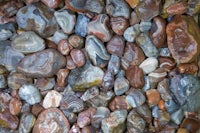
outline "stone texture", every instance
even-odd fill
[[[78,35],[83,36],[81,37],[86,37],[87,33],[87,27],[90,20],[88,17],[82,14],[78,14],[78,15],[75,27],[75,33]]]
[[[160,99],[160,93],[155,89],[151,89],[147,91],[146,90],[147,102],[152,106],[157,105],[159,103]]]
[[[66,86],[67,82],[67,78],[69,73],[69,70],[67,69],[60,69],[57,74],[57,82],[58,86],[62,87]]]
[[[157,59],[153,57],[148,57],[150,58],[145,59],[140,65],[139,67],[143,70],[144,74],[148,74],[154,71],[158,66],[158,60]]]
[[[15,98],[12,98],[10,101],[9,106],[9,110],[12,115],[16,115],[20,113],[22,105],[22,103],[19,99]]]
[[[111,17],[110,22],[111,27],[114,32],[118,35],[123,35],[124,31],[128,28],[129,24],[128,18],[127,20],[126,18],[119,16],[121,17]]]
[[[19,128],[19,132],[31,132],[31,130],[35,123],[36,119],[34,115],[30,113],[26,113],[22,114],[22,115],[20,119]]]
[[[62,0],[41,0],[45,5],[51,8],[56,8],[61,4]]]
[[[72,49],[74,50],[71,50],[70,54],[73,61],[77,67],[82,67],[85,63],[86,61],[84,53],[83,54],[82,50],[76,49]]]

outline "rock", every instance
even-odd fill
[[[51,8],[56,8],[61,4],[62,0],[41,0],[41,2],[42,2],[47,6]]]
[[[5,88],[7,86],[7,82],[4,75],[2,73],[0,76],[0,89]]]
[[[134,109],[141,118],[143,118],[149,125],[152,121],[152,116],[151,111],[148,105],[146,104],[144,104],[136,108],[134,108]]]
[[[85,6],[85,4],[87,0],[79,0],[73,1],[69,0],[65,0],[65,4],[67,8],[75,12],[85,12],[86,11]]]
[[[69,41],[65,40],[67,39],[63,39],[59,41],[57,45],[57,50],[63,55],[69,55],[70,51],[74,48],[70,45]]]
[[[34,31],[40,35],[46,37],[51,36],[54,32],[58,30],[58,25],[57,25],[55,17],[53,16],[53,12],[44,5],[40,3],[33,3],[35,4],[28,5],[23,7],[19,9],[16,15],[16,20],[19,27],[25,30],[32,31]]]
[[[111,17],[110,22],[111,27],[114,32],[118,35],[123,35],[125,30],[129,27],[129,23],[128,19],[127,19],[123,17],[119,16],[120,17]]]
[[[50,132],[58,132],[56,131],[63,132],[68,132],[70,130],[70,126],[68,121],[64,115],[59,109],[55,108],[50,108],[46,110],[45,110],[42,112],[41,112],[36,121],[34,125],[32,133],[33,131],[33,133]]]
[[[104,45],[103,42],[102,42],[97,38],[95,36],[91,35],[92,36],[87,36],[85,44],[85,48],[89,56],[89,57],[94,65],[101,67],[104,67],[107,63],[110,58],[110,55],[108,54]]]
[[[66,86],[67,82],[67,78],[69,73],[69,70],[67,69],[60,69],[57,74],[57,82],[58,86],[62,87]]]
[[[35,81],[35,85],[38,89],[42,91],[46,91],[52,89],[55,85],[55,78],[38,78],[36,82]]]
[[[58,42],[64,39],[67,39],[69,37],[61,30],[56,30],[58,31],[54,32],[53,36],[49,39],[51,40],[56,44],[60,43]]]
[[[9,39],[11,37],[12,37],[13,34],[12,33],[10,30],[1,29],[0,32],[0,41],[3,41]]]
[[[101,14],[97,15],[90,23],[89,21],[87,28],[88,26],[87,30],[88,28],[88,34],[90,35],[94,35],[102,41],[104,42],[108,42],[111,39],[112,35],[110,30],[108,26],[109,22],[109,17],[105,14]]]
[[[103,90],[112,90],[112,89],[114,85],[114,73],[111,71],[107,70],[104,75],[102,81],[102,86]]]
[[[43,102],[43,106],[45,109],[55,107],[59,107],[62,97],[62,95],[58,92],[54,90],[52,90],[48,92],[44,98]]]
[[[149,76],[145,76],[144,78],[145,82],[145,84],[142,89],[146,92],[148,90],[151,88],[150,83],[150,81]]]
[[[195,63],[183,63],[185,64],[180,64],[177,66],[179,73],[186,74],[193,74],[197,73],[198,69],[199,69],[197,64]]]
[[[90,99],[94,98],[94,97],[99,95],[99,89],[98,88],[94,86],[95,87],[92,87],[85,91],[84,93],[80,98],[84,101],[86,101]]]
[[[88,17],[82,14],[78,14],[78,15],[75,27],[75,33],[80,36],[85,37],[86,37],[87,33],[87,27],[90,20]]]
[[[181,124],[182,121],[184,117],[184,113],[182,109],[180,109],[177,111],[172,114],[171,113],[171,117],[172,121],[178,125]]]
[[[85,7],[84,8],[89,11],[92,12],[100,14],[103,10],[105,5],[104,6],[104,2],[100,0],[86,0]]]
[[[138,0],[125,0],[129,5],[133,10],[137,5],[138,5],[140,1]]]
[[[169,85],[169,79],[166,78],[164,79],[158,83],[157,89],[160,94],[162,99],[165,101],[168,101],[173,98],[172,97],[170,94]]]
[[[185,1],[179,1],[181,2],[176,2],[168,6],[166,10],[167,14],[173,16],[174,15],[183,14],[187,12],[188,8],[188,3]]]
[[[74,50],[71,50],[70,54],[73,61],[77,67],[82,67],[85,63],[86,61],[84,53],[83,54],[82,50],[76,49],[72,49]]]
[[[44,109],[42,105],[38,104],[34,104],[32,107],[31,112],[34,116],[38,117],[39,114],[43,111],[44,111]]]
[[[159,56],[168,57],[168,58],[172,58],[171,55],[171,54],[168,47],[163,47],[165,48],[160,48],[159,51]]]
[[[140,33],[139,26],[139,24],[136,24],[134,25],[130,27],[129,27],[125,30],[123,35],[126,41],[130,42],[134,42],[136,38]]]
[[[165,101],[165,107],[168,113],[171,113],[169,114],[176,112],[178,109],[179,111],[180,106],[177,102],[172,99],[171,99],[167,101]]]
[[[75,34],[72,34],[74,35],[69,36],[68,41],[72,47],[79,49],[81,49],[84,45],[84,38]]]
[[[11,44],[12,48],[13,48],[18,51],[22,53],[27,54],[34,53],[42,50],[45,49],[45,43],[43,39],[38,36],[38,35],[31,31],[26,31],[28,32],[24,32],[20,34],[15,37]]]
[[[109,108],[112,112],[113,111],[121,109],[130,110],[132,108],[126,99],[126,96],[124,95],[120,96],[115,96],[114,99],[113,98],[109,104]]]
[[[12,99],[11,95],[7,94],[9,93],[4,92],[0,92],[0,112],[3,112],[5,110],[9,110],[9,104],[11,99]]]
[[[33,104],[41,102],[42,98],[41,99],[41,95],[39,91],[34,85],[30,84],[26,84],[22,85],[19,89],[19,97],[24,100],[31,105],[33,105]]]
[[[152,23],[149,21],[141,21],[139,26],[139,30],[142,32],[147,32],[151,29]]]
[[[177,132],[178,133],[189,133],[187,129],[183,128],[179,128]]]
[[[9,106],[9,110],[12,115],[16,115],[20,113],[22,105],[22,102],[17,98],[12,98],[10,101]]]
[[[155,89],[151,89],[147,91],[146,90],[147,102],[152,106],[157,105],[159,103],[160,99],[160,93]]]
[[[115,75],[119,72],[120,66],[120,58],[119,57],[115,55],[111,55],[111,57],[108,63],[107,70],[110,71]]]
[[[71,57],[72,56],[66,56],[67,63],[66,66],[67,69],[71,70],[76,68],[76,66]]]
[[[141,21],[139,17],[140,16],[136,16],[138,15],[134,12],[136,11],[132,11],[129,19],[130,25],[132,25],[132,26],[139,23]]]
[[[191,16],[196,14],[200,11],[200,7],[199,4],[200,6],[200,1],[190,0],[188,2],[188,7],[187,14],[191,15]]]
[[[153,57],[148,57],[150,58],[145,59],[140,65],[139,67],[143,70],[144,74],[148,74],[154,71],[158,66],[158,60],[157,59]]]
[[[50,77],[56,74],[60,68],[64,67],[66,64],[66,60],[64,56],[63,56],[57,51],[53,49],[47,49],[42,51],[34,53],[35,54],[28,55],[22,59],[20,63],[19,63],[17,67],[17,71],[23,73],[28,76],[31,77]]]
[[[112,112],[108,118],[105,118],[103,119],[101,125],[102,123],[101,127],[102,131],[106,133],[116,133],[114,132],[122,133],[124,132],[126,127],[125,126],[125,122],[127,115],[127,111],[125,110],[117,110],[113,112]]]
[[[19,128],[19,132],[25,132],[23,133],[28,132],[26,133],[31,132],[32,127],[33,127],[36,120],[35,116],[33,114],[29,113],[26,113],[22,114],[22,115],[20,119]]]
[[[68,34],[72,33],[73,30],[76,22],[76,16],[68,11],[66,10],[64,10],[60,12],[58,11],[57,10],[54,14],[55,17],[57,22],[64,32],[64,33]]]
[[[114,85],[114,89],[115,95],[121,95],[125,93],[127,90],[128,92],[129,86],[129,81],[123,76],[119,77],[118,76],[115,80]]]
[[[192,132],[196,132],[199,128],[199,124],[200,124],[199,120],[198,120],[194,118],[185,118],[182,123],[180,127],[183,128],[187,129],[187,131]]]
[[[172,70],[175,66],[176,64],[175,65],[175,60],[173,58],[163,57],[158,57],[158,66],[161,68],[163,68],[168,71]]]
[[[158,111],[158,123],[162,126],[166,126],[167,124],[170,120],[170,114],[165,111],[159,110]]]
[[[199,56],[200,50],[200,35],[200,30],[197,24],[192,17],[188,16],[180,15],[176,15],[170,22],[167,26],[166,30],[167,34],[167,42],[170,52],[175,60],[179,63],[185,63],[189,62],[189,63],[197,59],[198,54]]]

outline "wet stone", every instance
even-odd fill
[[[75,33],[80,36],[85,37],[86,37],[87,33],[87,27],[90,20],[88,17],[82,14],[78,14],[78,15],[75,27]]]
[[[108,54],[104,45],[103,42],[102,43],[99,39],[92,35],[88,36],[87,36],[85,44],[85,48],[89,56],[89,57],[94,65],[96,65],[100,67],[104,67],[108,62],[109,58],[110,60],[110,55]]]
[[[26,113],[22,114],[22,115],[20,119],[19,128],[19,132],[25,132],[23,133],[27,132],[31,132],[32,127],[33,127],[36,120],[35,116],[33,114],[29,113]]]
[[[60,104],[62,97],[62,95],[58,92],[54,90],[52,90],[48,92],[44,98],[43,102],[43,106],[45,109],[53,107],[58,107]]]
[[[70,52],[73,48],[70,44],[66,39],[63,39],[59,41],[57,47],[58,51],[63,55],[69,55]]]
[[[11,44],[12,48],[13,48],[18,51],[22,53],[27,54],[37,52],[42,50],[45,49],[45,44],[43,39],[38,36],[38,35],[31,31],[26,31],[28,32],[24,32],[20,34],[15,37]]]
[[[123,17],[111,17],[110,22],[111,27],[114,32],[118,35],[123,35],[124,31],[129,27],[129,23],[128,19],[127,19]]]
[[[106,132],[113,133],[117,132],[119,133],[123,133],[125,130],[125,122],[127,115],[127,111],[125,110],[117,110],[113,112],[112,112],[108,118],[104,118],[102,121],[102,123],[101,128],[103,132],[108,133]]]
[[[20,63],[18,64],[17,71],[27,75],[27,76],[32,77],[50,77],[56,74],[60,68],[64,67],[66,64],[66,60],[64,56],[63,56],[57,51],[53,49],[47,49],[42,51],[34,53],[35,54],[28,55],[22,59]]]
[[[64,33],[68,34],[72,33],[73,30],[75,25],[76,20],[76,16],[68,11],[66,10],[64,10],[60,12],[56,11],[54,14],[55,17],[57,22],[61,28],[64,32]]]
[[[109,24],[109,17],[105,14],[99,14],[101,15],[97,15],[92,21],[90,21],[87,27],[88,33],[90,35],[94,35],[102,41],[104,42],[108,42],[111,39],[112,35],[110,30],[108,26]]]
[[[68,121],[66,117],[64,115],[59,109],[55,108],[52,108],[45,110],[41,113],[40,114],[37,119],[34,125],[33,130],[32,132],[36,133],[43,132],[68,132],[70,130],[70,126]]]
[[[46,6],[40,3],[37,3],[33,4],[25,6],[18,10],[17,14],[16,15],[16,20],[19,27],[25,30],[31,30],[36,32],[42,36],[50,36],[58,29],[58,25],[57,25],[55,17],[53,16],[53,12],[49,10]]]
[[[130,8],[128,4],[124,1],[118,0],[108,0],[110,1],[106,1],[106,12],[111,16],[116,17],[123,16],[123,17],[128,19],[130,16]]]
[[[39,91],[34,85],[30,84],[26,84],[22,85],[19,89],[19,97],[23,100],[24,100],[28,103],[32,105],[36,103],[37,103],[41,102],[42,98],[41,100],[41,95]]]
[[[139,26],[139,24],[136,24],[134,25],[130,27],[129,27],[125,30],[123,35],[126,41],[130,42],[134,42],[136,38],[140,33]]]

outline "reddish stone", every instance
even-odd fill
[[[186,13],[188,9],[188,3],[185,1],[182,1],[172,4],[168,7],[167,7],[166,11],[169,15],[173,15],[182,14]]]
[[[19,99],[15,98],[12,98],[9,104],[9,108],[10,112],[12,115],[16,115],[20,113],[22,105],[22,103]]]
[[[128,110],[131,109],[131,106],[127,103],[126,98],[126,96],[118,96],[114,97],[114,98],[109,104],[109,109],[112,111],[114,111],[118,109],[124,109]]]
[[[164,100],[160,100],[158,104],[159,109],[164,110],[165,110],[165,101]]]
[[[57,45],[52,41],[49,40],[45,40],[45,44],[46,44],[48,48],[57,49]]]
[[[190,133],[196,133],[197,129],[198,130],[200,126],[200,120],[193,118],[185,118],[182,123],[180,127],[182,128],[186,128]]]
[[[73,49],[70,53],[72,59],[76,66],[79,67],[83,66],[85,63],[86,62],[84,54],[81,50],[77,49]]]
[[[62,1],[63,0],[41,0],[41,2],[42,2],[47,6],[51,8],[57,8],[60,4]]]
[[[198,69],[198,65],[195,63],[186,63],[184,64],[180,64],[177,66],[179,73],[189,74],[193,74],[197,73]]]
[[[172,70],[175,66],[176,65],[174,59],[173,58],[165,57],[158,57],[159,66],[158,64],[158,66],[167,70],[168,71]]]
[[[118,35],[123,35],[124,31],[129,27],[129,23],[128,19],[125,18],[120,16],[121,17],[111,17],[110,22],[111,27],[114,32]]]
[[[68,55],[69,53],[73,48],[70,44],[66,39],[63,39],[59,41],[58,44],[57,48],[60,53],[64,55]]]
[[[67,69],[71,70],[76,68],[76,66],[71,57],[72,56],[68,56],[66,57],[67,61],[67,66],[66,64]]]
[[[79,36],[74,34],[75,35],[71,35],[68,39],[68,41],[72,47],[73,46],[75,48],[82,48],[84,44],[84,40],[83,37]]]
[[[58,86],[63,87],[67,84],[67,79],[69,72],[69,70],[67,69],[60,69],[57,74],[57,82]]]
[[[38,116],[44,109],[45,108],[41,106],[43,105],[38,104],[34,104],[32,107],[31,112],[34,114],[32,115]]]
[[[150,105],[157,105],[159,103],[160,99],[160,93],[155,89],[151,89],[146,92],[147,100]]]

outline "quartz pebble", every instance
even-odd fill
[[[142,69],[145,74],[148,74],[154,71],[158,66],[158,60],[157,59],[153,57],[150,57],[148,58],[141,63],[139,67]]]
[[[47,93],[47,94],[44,98],[43,102],[43,106],[45,109],[53,107],[58,107],[60,104],[62,97],[62,95],[56,91],[54,90],[52,90]]]

